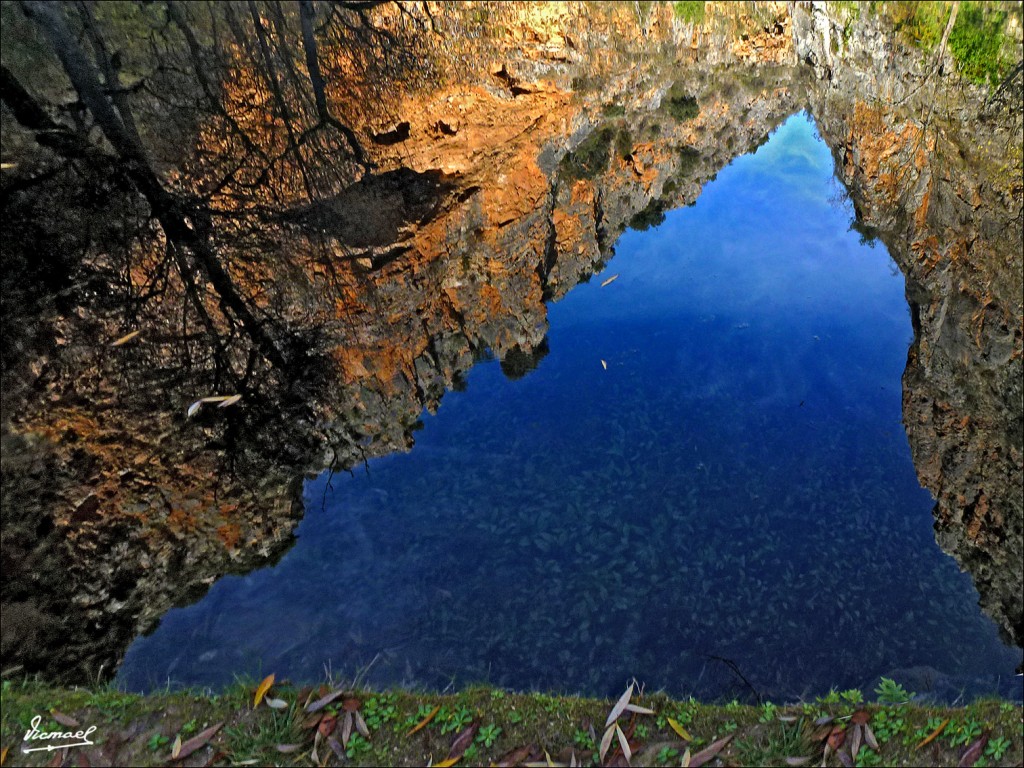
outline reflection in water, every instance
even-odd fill
[[[831,157],[805,117],[794,117],[757,154],[740,158],[709,184],[695,206],[673,212],[655,229],[623,235],[612,268],[551,308],[547,348],[472,369],[466,392],[449,394],[410,454],[375,459],[351,476],[322,476],[306,486],[307,513],[298,529],[299,542],[276,567],[219,581],[197,605],[169,612],[156,632],[134,643],[119,674],[122,685],[140,688],[166,683],[218,683],[246,671],[316,679],[325,666],[347,675],[372,663],[368,680],[442,686],[451,681],[612,693],[631,674],[678,693],[721,695],[745,693],[721,659],[731,659],[759,691],[779,698],[817,692],[830,685],[863,686],[880,674],[902,677],[940,697],[991,690],[1020,697],[1011,675],[1021,651],[1003,646],[991,621],[980,613],[970,579],[934,544],[930,497],[917,483],[902,424],[899,379],[912,333],[901,278],[883,248],[866,245],[849,228],[851,210],[828,202],[835,194]]]

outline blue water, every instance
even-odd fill
[[[135,641],[118,676],[130,690],[165,684],[220,684],[241,673],[318,680],[328,670],[344,679],[362,670],[368,683],[440,687],[484,681],[507,687],[612,694],[631,676],[674,693],[709,697],[763,694],[781,699],[818,694],[832,687],[870,687],[879,675],[895,676],[943,697],[991,690],[1019,698],[1020,683],[1011,676],[1022,652],[1002,645],[993,622],[981,613],[973,585],[933,540],[930,496],[917,482],[901,417],[901,377],[912,332],[902,277],[882,245],[865,243],[851,230],[852,208],[834,177],[831,157],[806,115],[790,118],[756,153],[737,159],[708,184],[695,206],[670,212],[656,229],[625,232],[606,271],[550,308],[549,354],[524,379],[508,380],[495,360],[470,371],[466,391],[447,393],[437,416],[427,417],[412,452],[373,460],[367,469],[309,481],[297,545],[276,565],[241,577],[224,577],[197,604],[169,612],[153,635]]]

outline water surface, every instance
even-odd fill
[[[1021,696],[1012,674],[1022,652],[1002,644],[970,581],[934,542],[931,496],[918,485],[901,419],[901,376],[912,334],[902,277],[881,244],[865,243],[850,227],[853,211],[833,174],[832,158],[806,115],[789,119],[756,153],[737,159],[707,186],[695,206],[668,213],[662,225],[624,234],[606,271],[550,308],[549,354],[524,378],[508,379],[495,359],[473,368],[465,391],[447,393],[437,416],[427,416],[411,453],[372,460],[367,467],[310,481],[297,544],[276,566],[218,581],[200,603],[167,613],[157,631],[133,644],[118,676],[123,686],[142,689],[163,684],[220,684],[243,672],[319,680],[326,669],[345,677],[364,669],[369,683],[438,686],[484,681],[503,686],[611,694],[632,676],[680,695],[801,697],[837,687],[868,686],[879,675],[896,676],[945,698],[985,691]]]

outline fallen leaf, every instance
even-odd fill
[[[50,713],[53,719],[62,726],[74,728],[80,727],[80,723],[75,719],[53,708]]]
[[[930,743],[939,736],[943,732],[950,722],[950,718],[947,718],[926,737],[923,739],[916,745],[915,750],[918,750]]]
[[[0,170],[9,170],[13,169],[17,167],[17,163],[12,163],[4,162],[0,164]],[[5,754],[7,749],[9,749],[5,747]],[[2,764],[2,761],[0,761],[0,764]]]
[[[639,714],[651,715],[655,714],[654,710],[644,707],[630,703],[626,705],[625,710]]]
[[[608,716],[606,723],[606,727],[610,726],[624,712],[626,707],[629,703],[634,688],[634,684],[630,683],[625,692],[616,703]]]
[[[667,722],[673,731],[681,738],[686,741],[692,741],[693,739],[692,735],[677,721],[671,718],[666,718]]]
[[[611,277],[603,281],[600,286],[602,288],[608,285],[614,281],[619,277],[619,274],[616,274]]]
[[[365,721],[359,711],[352,712],[355,722],[355,726],[358,733],[369,741],[370,738],[370,733]]]
[[[836,725],[831,730],[827,738],[827,743],[833,751],[838,751],[844,742],[845,740],[845,731],[842,725]]]
[[[9,747],[3,747],[2,751],[0,751],[0,767],[5,763],[7,755],[9,751]]]
[[[203,401],[199,400],[192,403],[187,410],[187,418],[191,418],[202,407]]]
[[[691,765],[691,761],[692,757],[690,748],[687,747],[682,757],[681,762],[681,768],[687,768]]]
[[[207,744],[220,729],[224,725],[223,721],[201,732],[181,745],[181,749],[176,758],[168,758],[171,759],[184,759]]]
[[[777,719],[781,722],[788,724],[796,722],[798,718],[794,715],[779,715]]]
[[[538,746],[532,744],[513,749],[501,757],[496,764],[496,768],[511,768],[520,764],[534,756],[538,756],[540,751]]]
[[[457,736],[452,744],[448,758],[461,757],[472,742],[479,728],[478,723],[472,723],[467,727]]]
[[[845,768],[853,768],[855,764],[854,760],[846,751],[840,751],[836,753],[837,757],[844,767]]]
[[[462,756],[460,755],[453,758],[448,758],[439,762],[434,764],[435,768],[448,768],[458,763]]]
[[[261,681],[255,692],[253,708],[257,707],[265,695],[273,685],[275,678],[275,674],[270,674]]]
[[[62,764],[68,751],[66,748],[56,751],[47,766],[50,768],[59,768]]]
[[[607,371],[608,366],[606,361],[603,359],[600,360],[603,369]]]
[[[337,724],[337,718],[334,716],[329,714],[325,714],[319,724],[317,729],[321,736],[325,739],[331,736]]]
[[[84,752],[80,750],[76,750],[75,755],[75,764],[80,768],[91,768],[91,764],[87,756]]]
[[[734,733],[716,741],[703,750],[692,756],[690,763],[691,768],[698,768],[711,760],[732,740]]]
[[[855,758],[860,748],[863,726],[860,724],[854,724],[851,735],[850,754]]]
[[[353,718],[352,713],[346,712],[344,715],[341,733],[342,744],[347,748],[351,736],[353,724]]]
[[[865,710],[858,710],[851,715],[850,718],[851,723],[858,725],[866,725],[870,719],[870,714]]]
[[[866,724],[864,726],[864,734],[865,740],[869,747],[875,750],[879,750],[879,744],[870,726]]]
[[[609,726],[606,730],[601,740],[599,748],[599,762],[604,763],[613,738],[615,733],[615,727]]]
[[[312,703],[307,705],[305,709],[306,713],[313,713],[322,709],[343,694],[343,690],[339,689],[323,696]]]
[[[827,725],[832,723],[835,718],[830,715],[825,715],[818,718],[814,721],[814,726],[822,726]]]
[[[172,746],[171,753],[171,759],[177,759],[180,754],[182,746],[181,735],[179,734],[176,736]]]
[[[959,768],[971,768],[981,756],[989,740],[990,736],[990,732],[984,732],[979,739],[975,742],[963,753],[958,764]]]
[[[809,757],[794,757],[786,757],[785,762],[787,766],[802,766],[807,764],[812,759]]]
[[[130,341],[135,338],[141,333],[141,329],[131,332],[121,337],[115,341],[110,345],[113,347],[117,347],[122,345]]]
[[[342,709],[347,712],[356,712],[361,706],[361,701],[356,698],[349,697],[344,699],[342,703]]]
[[[627,763],[631,760],[632,755],[627,738],[617,723],[615,729],[619,744],[626,759]]]
[[[339,759],[345,760],[347,756],[345,750],[332,735],[331,737],[326,737],[327,744]]]
[[[236,394],[225,399],[219,404],[218,408],[223,408],[228,407],[236,403],[241,400],[242,396],[241,394]]]
[[[432,721],[439,711],[441,707],[437,705],[414,727],[405,735],[410,736],[416,733],[428,725]]]
[[[302,744],[278,744],[275,748],[279,753],[286,754],[292,754],[302,749]]]
[[[287,708],[288,704],[286,700],[270,697],[269,696],[265,698],[265,702],[269,708],[278,710]]]

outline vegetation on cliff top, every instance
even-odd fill
[[[633,682],[616,702],[477,687],[447,695],[402,691],[378,692],[326,685],[301,689],[268,676],[262,683],[240,682],[215,695],[196,691],[158,692],[144,697],[108,688],[93,690],[48,688],[32,682],[3,682],[2,735],[4,765],[44,765],[55,756],[46,750],[25,754],[22,748],[51,742],[24,738],[38,715],[37,732],[70,731],[96,726],[91,746],[69,751],[78,765],[231,764],[322,765],[719,765],[1019,765],[1022,758],[1020,705],[984,700],[959,708],[911,704],[912,694],[884,678],[870,705],[859,690],[835,692],[808,702],[789,705],[706,704],[647,693]]]

